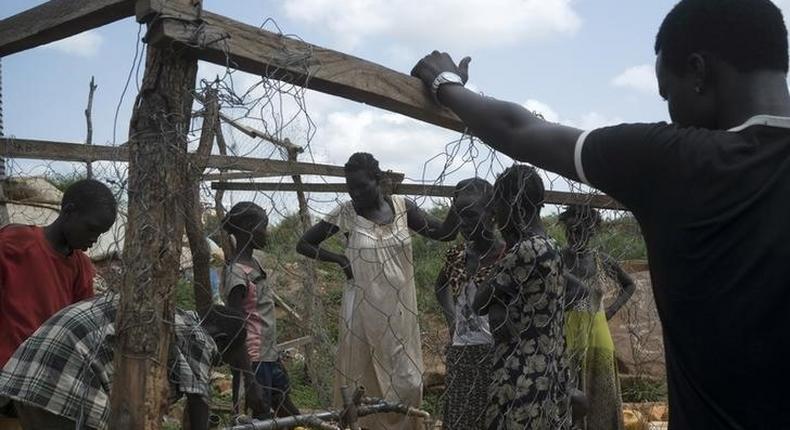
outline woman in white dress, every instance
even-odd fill
[[[443,223],[423,212],[412,201],[401,196],[388,196],[382,190],[383,173],[374,157],[366,153],[354,153],[345,165],[346,180],[351,200],[340,205],[303,235],[297,247],[298,252],[308,257],[338,264],[345,272],[348,282],[343,296],[334,382],[336,406],[341,406],[340,387],[347,385],[351,387],[364,386],[368,395],[416,407],[421,406],[423,365],[412,259],[411,231],[436,240],[450,241],[454,239],[458,229],[457,217],[452,212]],[[366,429],[418,429],[420,421],[403,415],[385,414],[367,417],[359,421]],[[346,234],[347,243],[344,255],[321,248],[320,243],[339,232]]]

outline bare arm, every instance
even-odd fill
[[[239,311],[244,314],[243,302],[246,292],[246,285],[240,284],[232,287],[232,288],[228,296],[227,304],[230,308],[235,309]]]
[[[608,276],[616,280],[620,284],[621,289],[616,299],[606,311],[606,316],[607,320],[611,319],[628,301],[632,296],[636,288],[635,282],[612,257],[604,254],[603,259],[604,270]]]
[[[459,227],[459,220],[457,214],[452,210],[449,211],[447,217],[442,221],[432,216],[421,209],[410,199],[406,199],[408,223],[410,229],[425,237],[435,240],[448,242],[454,240],[457,234]]]
[[[490,305],[491,305],[494,298],[495,288],[494,290],[493,280],[488,282],[485,282],[480,285],[472,305],[474,311],[479,315],[484,315],[488,314]]]
[[[348,279],[353,279],[353,273],[348,258],[344,255],[329,251],[320,247],[321,243],[334,235],[339,231],[338,227],[330,223],[324,221],[320,221],[303,234],[297,245],[297,252],[307,257],[321,261],[335,263],[339,265],[344,271]]]
[[[446,84],[439,87],[438,97],[441,103],[455,113],[469,128],[471,132],[492,148],[520,161],[525,161],[573,180],[579,180],[574,163],[574,153],[575,145],[582,131],[578,129],[548,122],[535,115],[522,106],[514,103],[506,102],[478,94],[459,85]],[[418,62],[412,71],[412,75],[421,79],[429,87],[440,73],[447,71],[459,74],[465,82],[468,75],[469,57],[464,58],[457,67],[448,54],[435,51]]]
[[[435,283],[435,291],[437,300],[441,306],[447,323],[451,338],[453,337],[455,326],[455,310],[446,272],[447,271],[443,268],[440,272]]]

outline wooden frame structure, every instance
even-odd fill
[[[0,58],[133,16],[148,27],[146,70],[133,115],[128,146],[112,147],[6,138],[0,139],[0,156],[75,161],[125,161],[129,163],[129,218],[125,254],[130,256],[121,291],[121,302],[117,325],[116,379],[111,398],[112,407],[110,429],[158,429],[165,402],[164,364],[170,337],[166,323],[173,317],[172,287],[180,255],[180,238],[186,222],[183,208],[190,204],[181,196],[204,168],[244,170],[250,176],[293,176],[295,184],[214,184],[215,189],[248,188],[260,190],[342,192],[343,184],[299,184],[298,175],[343,176],[342,167],[299,162],[236,157],[206,153],[188,154],[186,148],[186,125],[190,119],[197,60],[203,60],[290,83],[395,112],[451,130],[464,131],[465,127],[455,115],[435,105],[419,80],[365,60],[283,36],[203,10],[201,0],[52,0],[0,21]],[[622,209],[609,197],[550,192],[547,203],[586,203],[605,208]],[[449,188],[401,184],[402,175],[393,175],[397,192],[446,196]],[[209,179],[229,179],[234,173],[223,173]]]

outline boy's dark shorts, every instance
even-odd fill
[[[256,362],[252,363],[255,372],[256,382],[262,386],[264,395],[271,402],[273,395],[286,395],[290,389],[289,378],[281,362]]]

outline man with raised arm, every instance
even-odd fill
[[[587,131],[543,121],[519,105],[483,96],[464,88],[468,75],[469,57],[456,65],[448,54],[435,51],[417,64],[411,73],[422,80],[441,104],[456,113],[476,136],[498,151],[594,187],[615,198],[633,212],[641,226],[648,249],[654,292],[664,331],[672,429],[733,429],[790,428],[790,416],[782,412],[790,409],[790,397],[784,393],[790,381],[785,363],[790,352],[790,263],[790,96],[787,82],[788,60],[787,33],[781,12],[770,0],[681,0],[664,19],[655,42],[656,70],[661,95],[667,102],[673,123],[628,124]]]

